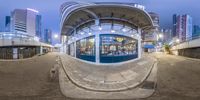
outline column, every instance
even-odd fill
[[[138,58],[141,58],[142,52],[141,39],[141,30],[142,29],[138,28]]]
[[[95,58],[96,56],[96,63],[100,63],[100,50],[99,52],[100,46],[100,38],[98,33],[96,33],[95,36],[95,43],[96,49],[95,47],[96,53],[95,51],[96,55]]]
[[[43,52],[43,48],[41,44],[40,46],[40,53],[42,56]]]
[[[76,54],[76,50],[77,52],[76,47],[76,41],[75,39],[74,46],[74,53],[75,55],[73,56],[77,57]]]

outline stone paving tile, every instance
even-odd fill
[[[59,71],[59,75],[61,90],[66,97],[74,99],[94,100],[99,99],[99,100],[110,99],[114,100],[119,99],[123,100],[128,99],[132,99],[130,100],[137,98],[145,98],[153,94],[154,90],[155,89],[141,89],[140,87],[129,89],[124,91],[106,92],[93,91],[85,89],[78,87],[72,83],[71,82],[66,76],[62,68],[61,67]],[[117,85],[116,83],[115,86]],[[120,84],[119,86],[121,86]]]
[[[143,58],[140,60],[135,61],[133,62],[122,64],[116,65],[118,66],[108,65],[99,65],[89,64],[70,57],[66,55],[62,55],[61,57],[61,61],[62,61],[68,75],[74,82],[82,87],[84,87],[90,89],[106,91],[111,91],[115,90],[126,89],[131,86],[133,87],[144,80],[140,80],[145,78],[142,78],[147,76],[146,72],[148,74],[151,67],[149,64],[150,63],[154,63],[154,59],[153,61],[152,58],[148,57]],[[147,59],[152,59],[150,60],[145,60]]]

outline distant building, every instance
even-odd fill
[[[170,29],[161,29],[161,31],[163,34],[163,42],[167,43],[171,42],[171,41],[173,38],[172,30]]]
[[[50,44],[52,44],[52,31],[49,29],[45,29],[44,32],[44,42]]]
[[[11,30],[11,17],[10,16],[6,16],[5,19],[5,30],[6,32],[10,32]]]
[[[193,32],[192,37],[195,38],[199,37],[200,35],[200,26],[198,25],[194,25],[193,28]]]
[[[144,41],[153,42],[157,40],[157,35],[159,31],[159,15],[153,12],[149,12],[149,14],[151,17],[153,21],[154,27],[154,29],[150,32],[148,34],[144,32],[142,34],[142,38]]]
[[[177,20],[177,15],[175,13],[173,16],[173,27],[172,31],[173,37],[176,37],[177,36],[176,32]]]
[[[143,32],[142,35],[143,42],[144,46],[143,47],[145,52],[150,52],[155,51],[155,47],[157,39],[157,36],[159,32],[159,15],[153,12],[149,12],[149,14],[151,17],[153,22],[154,28],[153,30],[147,33]]]
[[[41,20],[42,19],[41,15],[36,15],[36,27],[35,25],[36,29],[36,36],[40,38],[41,41],[42,39],[42,30],[41,25],[42,27]]]
[[[33,9],[28,8],[26,9],[15,9],[11,14],[11,31],[28,33],[29,34],[34,36],[36,35],[36,31],[38,26],[36,25],[40,25],[42,24],[37,24],[37,18],[36,16],[38,15],[38,11],[37,11]],[[39,18],[38,19],[39,21]]]
[[[188,39],[192,38],[192,17],[190,17],[190,16],[186,14],[187,15],[174,15],[173,18],[173,36],[179,39],[180,39],[180,41],[190,40]],[[176,34],[175,32],[176,29]]]

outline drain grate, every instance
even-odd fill
[[[156,83],[152,81],[145,81],[142,86],[143,89],[154,89],[156,85]]]

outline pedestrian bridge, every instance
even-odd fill
[[[200,36],[198,37],[192,38],[186,41],[176,44],[174,44],[171,48],[172,53],[176,55],[186,56],[189,57],[196,58],[200,58]]]
[[[0,59],[20,59],[29,58],[34,56],[38,54],[43,54],[52,51],[52,45],[40,42],[38,37],[34,36],[31,35],[27,33],[11,32],[1,32],[0,35]]]
[[[38,37],[29,35],[30,34],[25,33],[9,32],[0,32],[0,47],[9,46],[38,46],[49,47],[53,47],[52,45],[40,42]]]

